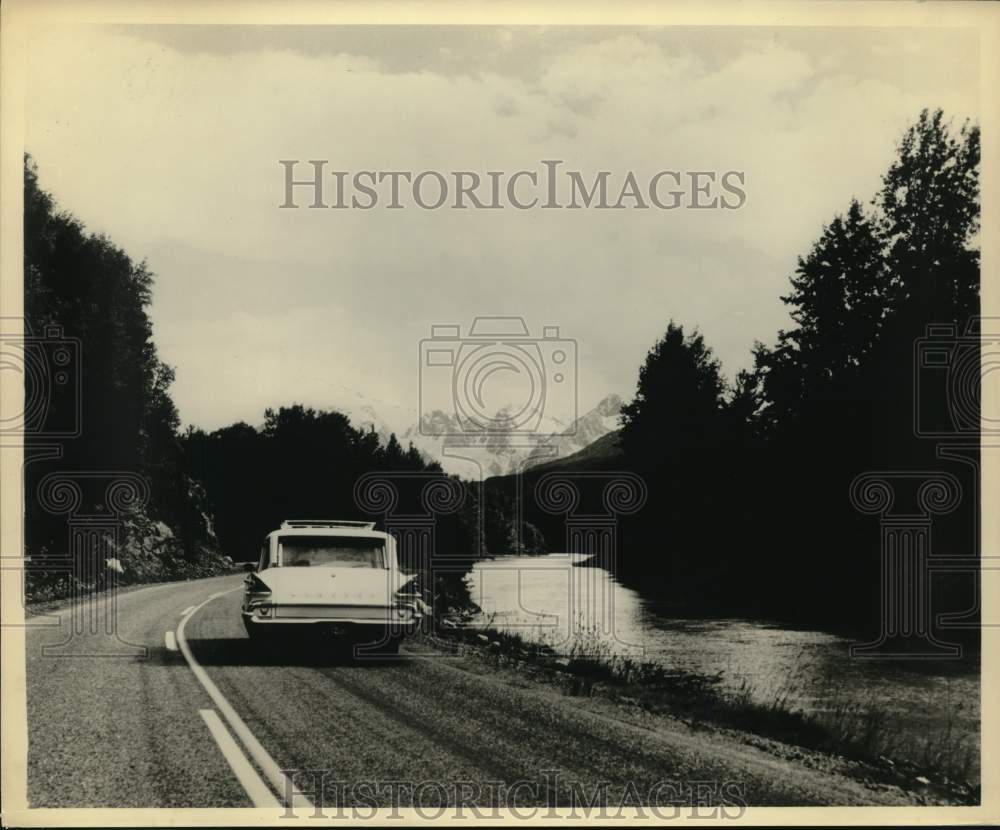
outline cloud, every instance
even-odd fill
[[[769,340],[788,319],[779,299],[797,257],[850,198],[873,195],[903,128],[927,105],[959,115],[976,115],[978,62],[974,45],[960,31],[842,30],[835,39],[809,30],[427,29],[406,38],[396,29],[258,31],[113,28],[51,28],[32,46],[27,145],[39,163],[41,183],[93,229],[106,232],[138,260],[146,256],[158,276],[153,309],[156,341],[179,375],[174,392],[183,418],[211,428],[237,418],[258,420],[262,406],[289,397],[321,405],[332,382],[406,405],[414,405],[418,342],[435,322],[468,324],[476,314],[526,314],[533,327],[555,322],[580,344],[580,397],[586,408],[610,391],[631,394],[638,365],[669,318],[702,328],[730,373],[747,363],[753,339]],[[650,175],[660,170],[746,170],[748,203],[741,211],[282,211],[282,159],[321,158],[341,170],[538,170],[540,159],[562,159],[569,169]],[[933,70],[940,59],[951,75]]]

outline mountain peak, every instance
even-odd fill
[[[348,415],[355,426],[374,429],[385,442],[393,431],[403,446],[412,443],[426,459],[439,461],[446,471],[468,475],[474,469],[460,459],[467,453],[447,454],[446,448],[461,448],[481,457],[482,467],[488,475],[502,475],[525,466],[530,466],[571,455],[618,428],[617,420],[623,403],[621,397],[612,393],[600,400],[595,407],[568,424],[545,414],[537,432],[528,439],[500,429],[510,418],[510,408],[501,408],[495,419],[495,430],[468,433],[456,414],[440,410],[417,412],[368,400],[359,395],[340,395],[340,399],[348,398],[349,404],[335,407]]]
[[[624,403],[621,397],[615,393],[610,393],[599,402],[594,410],[603,417],[618,416]]]

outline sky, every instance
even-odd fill
[[[260,423],[265,407],[298,402],[329,409],[348,396],[416,411],[421,380],[420,344],[434,325],[460,325],[463,336],[476,316],[523,316],[532,335],[551,325],[576,346],[577,370],[569,382],[581,413],[611,392],[630,399],[643,358],[671,320],[701,331],[730,376],[749,364],[753,341],[771,342],[789,319],[781,300],[796,265],[835,214],[874,195],[902,132],[924,107],[941,107],[957,122],[978,116],[978,56],[976,35],[963,29],[847,28],[420,27],[59,26],[38,30],[31,45],[25,145],[38,163],[40,184],[94,232],[103,232],[157,275],[150,312],[160,356],[177,370],[172,392],[183,422],[211,430],[237,420]],[[326,159],[330,170],[538,171],[542,159],[558,159],[587,178],[604,169],[619,183],[630,169],[641,180],[661,170],[743,171],[747,203],[738,210],[369,210],[281,210],[285,178],[279,159]]]

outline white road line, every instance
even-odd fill
[[[188,615],[194,611],[196,606],[190,606],[183,611],[182,611],[180,616],[184,617]],[[210,599],[214,597],[218,595],[213,595]]]
[[[170,651],[177,651],[178,648],[174,633],[173,631],[167,631],[165,634],[165,642],[166,648]]]
[[[280,807],[280,803],[254,769],[223,724],[215,711],[211,709],[201,709],[200,713],[219,748],[239,782],[246,792],[255,807]]]
[[[287,781],[277,764],[256,738],[192,654],[184,633],[186,625],[196,612],[213,599],[238,590],[242,590],[242,586],[238,586],[228,591],[218,593],[208,598],[194,608],[191,614],[183,617],[176,631],[176,639],[180,650],[192,671],[232,729],[275,790],[284,797]],[[296,791],[293,806],[302,806],[308,808],[312,806],[306,797]]]

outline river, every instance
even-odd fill
[[[759,702],[769,703],[780,697],[787,706],[830,719],[848,710],[858,717],[875,710],[890,724],[884,731],[894,736],[899,745],[887,744],[885,751],[920,762],[942,752],[959,753],[968,758],[970,776],[978,774],[980,687],[978,667],[850,658],[848,639],[831,633],[789,627],[750,619],[682,619],[671,615],[669,609],[617,582],[605,569],[579,564],[587,558],[576,554],[551,554],[543,556],[506,556],[478,563],[468,578],[473,597],[493,627],[508,630],[563,651],[582,628],[596,634],[608,651],[704,675],[722,673],[721,688],[731,692],[747,692]]]

